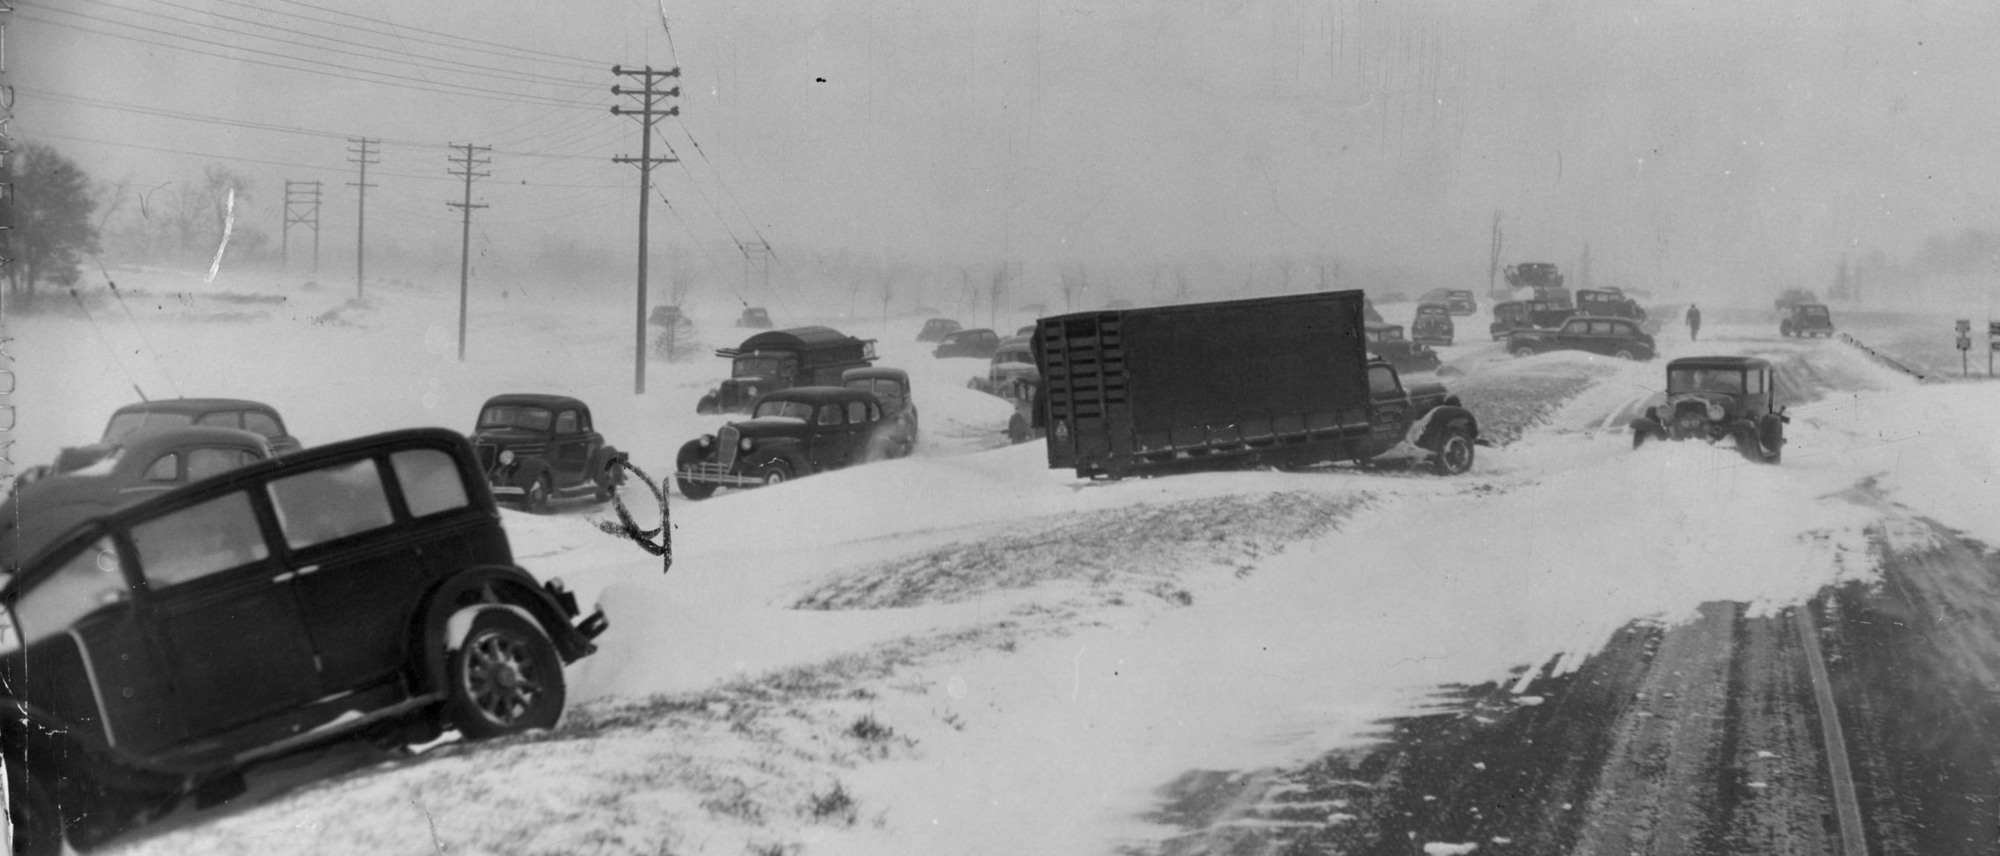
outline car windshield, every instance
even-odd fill
[[[992,359],[995,364],[1008,363],[1029,364],[1033,363],[1032,353],[1028,349],[1010,350],[997,351]]]
[[[794,400],[778,399],[767,399],[758,403],[753,414],[754,418],[771,417],[786,417],[807,420],[812,416],[813,408],[811,404]]]
[[[1828,309],[1824,306],[1805,306],[1800,309],[1802,313],[1805,317],[1818,318],[1823,318],[1828,316]]]
[[[497,405],[486,408],[482,411],[477,428],[506,428],[510,427],[541,431],[550,429],[553,418],[551,411],[542,407],[522,405]]]
[[[779,375],[783,357],[764,355],[746,355],[735,358],[732,367],[732,377],[738,378],[751,377],[774,377]]]
[[[1713,392],[1735,394],[1742,394],[1745,389],[1744,372],[1736,369],[1706,368],[1683,368],[1669,370],[1668,394],[1696,392]]]
[[[108,444],[119,444],[132,434],[141,430],[150,430],[191,425],[193,421],[192,414],[139,411],[116,413],[109,422],[101,442]]]
[[[1376,341],[1398,341],[1402,339],[1403,335],[1403,330],[1399,327],[1393,328],[1383,328],[1370,331],[1370,337]]]

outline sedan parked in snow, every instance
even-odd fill
[[[1630,360],[1651,360],[1656,354],[1653,336],[1641,331],[1636,322],[1628,319],[1578,316],[1564,321],[1561,327],[1553,329],[1517,329],[1508,334],[1507,352],[1520,357],[1558,350],[1579,350]]]
[[[720,487],[743,488],[774,485],[827,470],[898,456],[899,448],[886,424],[880,400],[872,392],[842,387],[800,387],[762,395],[752,406],[751,418],[726,424],[713,434],[706,434],[681,446],[676,461],[676,482],[682,494],[695,501],[709,497]]]

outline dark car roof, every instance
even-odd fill
[[[886,367],[862,367],[845,370],[842,374],[843,381],[852,379],[881,378],[895,379],[907,386],[909,379],[908,373],[902,369]]]
[[[1708,368],[1751,369],[1768,368],[1772,365],[1768,360],[1756,357],[1715,355],[1709,356],[1681,357],[1670,361],[1667,365],[1668,371],[1685,368]]]
[[[222,410],[260,410],[276,413],[275,408],[265,403],[250,400],[229,398],[178,398],[144,401],[126,405],[117,409],[114,414],[132,412],[181,413],[193,415]]]
[[[1526,302],[1517,300],[1508,300],[1492,303],[1492,309],[1497,310],[1503,307],[1523,306],[1527,305]]]
[[[953,319],[939,317],[935,317],[926,320],[926,326],[939,325],[943,325],[948,324],[954,326],[960,326],[959,322]]]
[[[1814,303],[1808,302],[1806,303],[1798,303],[1792,304],[1794,309],[1813,308],[1827,309],[1827,305],[1822,303]]]
[[[481,409],[494,406],[517,405],[536,406],[555,410],[569,407],[588,408],[582,401],[574,397],[556,394],[532,393],[513,393],[493,396],[487,400]]]
[[[998,334],[992,328],[967,328],[956,331],[953,331],[950,336],[965,338],[977,337],[983,335],[988,335],[997,336]]]
[[[828,327],[815,325],[766,331],[749,337],[737,349],[745,352],[762,348],[779,347],[794,347],[848,342],[854,338]]]
[[[1389,322],[1381,322],[1369,321],[1364,323],[1365,329],[1371,331],[1389,329],[1402,329],[1403,325]]]
[[[752,406],[754,412],[755,404],[770,400],[788,400],[811,404],[817,406],[821,404],[862,400],[879,402],[878,398],[871,392],[835,386],[803,386],[774,391],[758,396]]]

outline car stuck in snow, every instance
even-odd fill
[[[492,397],[482,406],[472,435],[478,458],[493,493],[535,513],[546,512],[556,500],[587,497],[600,502],[608,502],[623,481],[622,454],[594,429],[589,407],[580,400],[569,396],[545,394],[507,394]]]
[[[896,441],[896,423],[886,420],[881,402],[873,392],[860,389],[815,386],[795,388],[761,396],[752,406],[750,419],[727,423],[715,432],[684,443],[676,457],[676,482],[682,494],[692,500],[706,499],[721,487],[745,488],[774,485],[820,472],[907,454],[907,448]]]
[[[1776,404],[1776,376],[1768,359],[1742,356],[1702,356],[1675,359],[1668,364],[1665,405],[1651,407],[1631,424],[1635,449],[1650,440],[1702,439],[1712,443],[1728,438],[1745,458],[1754,462],[1779,463],[1785,442],[1784,427],[1789,421],[1782,406]]]
[[[336,741],[370,739],[389,746],[431,741],[448,728],[477,739],[555,726],[566,704],[563,665],[590,655],[606,623],[601,610],[580,620],[575,598],[557,581],[541,582],[517,565],[469,441],[452,431],[426,427],[349,440],[239,468],[85,522],[59,537],[0,587],[7,623],[0,637],[0,704],[17,713],[0,720],[17,854],[54,854],[68,844],[84,850],[189,798],[208,805],[242,791],[246,766]]]

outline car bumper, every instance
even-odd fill
[[[736,487],[758,486],[764,483],[759,479],[736,473],[720,464],[710,463],[696,463],[683,466],[678,472],[678,477],[684,481]]]
[[[590,615],[580,620],[576,620],[581,612],[575,595],[558,579],[552,579],[543,584],[544,589],[570,619],[575,630],[586,640],[593,640],[608,629],[608,620],[600,604]]]

